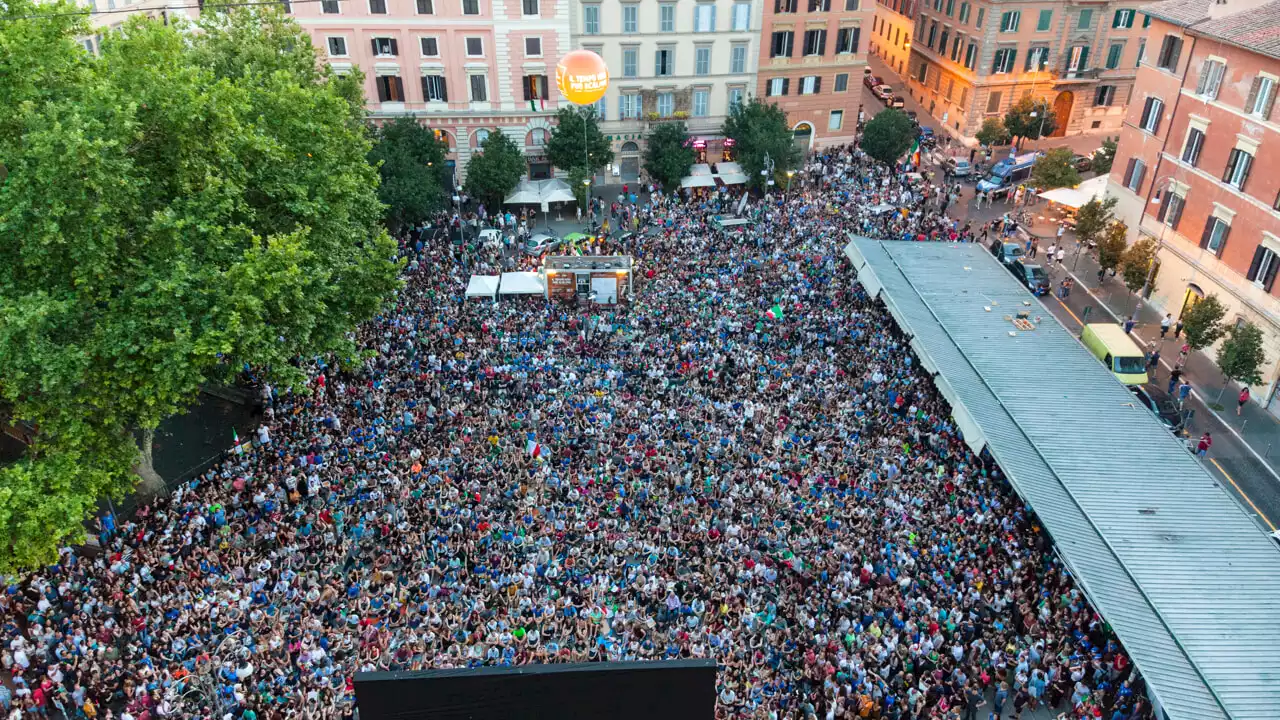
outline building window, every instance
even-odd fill
[[[583,33],[587,35],[592,35],[599,34],[600,30],[600,6],[593,4],[583,5]]]
[[[822,56],[825,52],[826,30],[807,30],[804,35],[803,56]]]
[[[1181,196],[1171,191],[1166,191],[1158,215],[1157,220],[1166,224],[1172,230],[1176,231],[1185,205],[1185,199]]]
[[[783,96],[787,94],[789,82],[788,78],[773,78],[768,81],[766,89],[766,95],[771,97],[774,96]]]
[[[462,0],[463,15],[480,15],[480,0]]]
[[[695,49],[695,75],[704,76],[710,74],[711,56],[711,49],[708,47],[699,47]]]
[[[434,14],[434,0],[416,0],[416,5],[417,13],[423,15],[429,15]]]
[[[1210,99],[1217,99],[1222,82],[1225,76],[1226,65],[1219,60],[1206,59],[1202,65],[1197,85],[1196,93]]]
[[[484,53],[483,44],[483,38],[477,37],[466,37],[465,42],[466,55],[469,57],[483,57]]]
[[[748,31],[750,28],[750,15],[751,7],[750,3],[738,2],[733,4],[732,19],[732,31]]]
[[[338,37],[332,36],[327,38],[327,47],[329,56],[340,57],[347,56],[347,47],[345,37]]]
[[[793,14],[798,12],[799,0],[775,0],[775,14]]]
[[[928,63],[923,61],[919,65],[917,77],[918,82],[922,85],[926,83],[928,74]]]
[[[975,22],[975,27],[979,29],[982,28],[985,15],[985,8],[979,7]]]
[[[716,19],[715,5],[710,3],[700,3],[695,5],[694,20],[694,32],[704,33],[709,32],[714,32],[716,28],[715,18]]]
[[[369,0],[369,9],[371,14],[387,14],[386,0]]]
[[[941,33],[939,39],[938,50],[939,54],[945,55],[949,36],[949,31],[945,29]]]
[[[770,57],[790,57],[792,54],[793,36],[793,31],[779,31],[772,34]]]
[[[420,52],[423,57],[439,57],[438,41],[436,37],[420,37]]]
[[[624,33],[631,34],[638,33],[638,22],[639,6],[635,4],[627,4],[622,6],[622,29]]]
[[[1145,38],[1140,41],[1137,56],[1135,62],[1135,67],[1140,67],[1145,58],[1146,42]]]
[[[959,22],[963,24],[968,22],[970,15],[970,4],[967,2],[962,2],[960,6],[959,15]]]
[[[377,37],[371,39],[372,50],[375,56],[386,57],[396,56],[398,53],[397,41],[395,38]]]
[[[549,98],[549,86],[546,75],[525,75],[523,79],[524,100],[528,101],[537,100],[545,100]]]
[[[1239,148],[1232,148],[1222,181],[1242,191],[1250,173],[1253,157],[1249,152]]]
[[[953,17],[954,6],[955,0],[946,0],[945,13],[948,17]]]
[[[1205,134],[1201,129],[1192,127],[1189,131],[1186,138],[1181,156],[1181,161],[1194,167],[1197,166],[1204,143],[1206,138]]]
[[[1245,104],[1245,111],[1249,114],[1265,119],[1269,118],[1275,100],[1276,88],[1276,79],[1271,76],[1259,74],[1254,80],[1247,100]]]
[[[1112,85],[1101,85],[1096,88],[1093,107],[1107,107],[1111,106],[1114,100],[1116,86]]]
[[[1037,24],[1036,32],[1044,32],[1050,30],[1053,12],[1053,9],[1042,9],[1039,13]]]
[[[972,41],[968,43],[965,54],[964,66],[969,69],[974,69],[976,61],[977,52],[975,43]]]
[[[730,88],[728,91],[728,103],[730,108],[737,106],[742,104],[745,92],[742,88]]]
[[[446,78],[438,75],[424,75],[422,79],[423,93],[425,101],[430,102],[447,102],[448,99]]]
[[[821,78],[817,76],[806,76],[802,78],[801,95],[810,95],[820,93],[821,82]]]
[[[638,76],[638,48],[632,47],[623,48],[622,54],[623,58],[623,78],[634,78]]]
[[[1002,97],[1002,93],[999,91],[989,92],[987,100],[986,113],[991,114],[998,113],[1000,109]]]
[[[1108,49],[1108,54],[1106,60],[1106,69],[1114,69],[1118,68],[1122,57],[1124,47],[1124,43],[1112,43]]]
[[[656,50],[655,57],[655,76],[669,76],[673,74],[674,70],[674,50],[669,48]]]
[[[338,0],[322,0],[322,13],[327,14],[338,14],[340,11]]]
[[[541,39],[540,37],[525,37],[525,57],[542,57]]]
[[[845,12],[855,12],[860,9],[860,5],[859,0],[845,0]]]
[[[1146,166],[1144,162],[1136,158],[1130,158],[1124,177],[1124,186],[1134,192],[1139,192],[1145,172]]]
[[[1070,48],[1068,56],[1067,71],[1068,77],[1077,76],[1086,70],[1088,66],[1089,46],[1078,45]]]
[[[1267,292],[1271,292],[1277,272],[1280,267],[1280,257],[1268,247],[1260,245],[1256,250],[1247,275],[1247,279],[1253,282]]]
[[[961,47],[963,46],[963,37],[961,34],[957,34],[953,41],[951,51],[949,57],[954,62],[958,62],[960,58]]]
[[[671,117],[674,111],[674,93],[666,92],[664,93],[658,93],[656,98],[657,102],[657,111],[660,117],[666,118]]]
[[[620,119],[636,119],[640,118],[642,97],[637,94],[624,94],[619,96],[619,111]]]
[[[836,52],[838,54],[856,54],[858,50],[860,32],[860,28],[856,27],[854,28],[842,28],[838,30]]]
[[[663,4],[659,6],[660,13],[659,17],[660,21],[660,32],[675,32],[675,11],[676,9],[674,4]]]
[[[929,48],[933,48],[935,43],[938,24],[936,20],[931,22],[927,36],[926,44]]]
[[[1029,48],[1024,70],[1029,72],[1032,71],[1043,71],[1047,68],[1049,48],[1042,46],[1038,46]]]
[[[709,114],[709,101],[710,91],[702,89],[693,91],[693,106],[692,115],[695,117],[707,117]]]
[[[492,133],[487,129],[482,128],[476,130],[473,134],[472,141],[473,147],[478,150],[482,149],[485,143]]]
[[[522,0],[522,16],[536,16],[540,15],[540,5],[539,0]]]
[[[376,84],[378,96],[380,102],[404,102],[403,84],[401,78],[395,75],[381,75],[376,77]]]
[[[1208,250],[1215,255],[1220,257],[1230,231],[1230,225],[1219,218],[1211,215],[1207,220],[1200,243],[1200,247]]]
[[[1182,45],[1182,38],[1172,35],[1166,35],[1163,40],[1157,60],[1157,67],[1172,72],[1176,71],[1176,67],[1178,62]]]
[[[469,81],[471,97],[471,102],[487,102],[487,77],[483,74],[474,74],[469,76]]]
[[[1136,15],[1136,11],[1132,9],[1120,9],[1115,11],[1113,18],[1113,28],[1132,28]]]
[[[992,74],[1007,73],[1012,72],[1016,55],[1016,48],[1001,48],[996,50],[993,63],[992,70]]]
[[[1159,98],[1151,97],[1147,97],[1140,120],[1140,129],[1151,134],[1155,134],[1159,129],[1163,107],[1163,102]]]
[[[848,73],[840,73],[835,75],[834,88],[834,92],[846,92],[848,87]]]
[[[843,122],[843,110],[834,110],[830,112],[828,126],[828,130],[841,130]]]
[[[730,72],[733,74],[740,74],[745,73],[745,69],[747,52],[747,47],[744,45],[735,45],[731,47],[731,63]]]
[[[1092,16],[1092,9],[1081,9],[1077,18],[1077,29],[1087,29],[1091,26]]]
[[[809,0],[809,12],[828,12],[830,9],[830,0]]]
[[[1017,32],[1020,21],[1020,11],[1009,11],[1001,14],[1000,32],[1004,33],[1013,32]]]

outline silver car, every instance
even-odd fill
[[[555,236],[543,233],[535,233],[529,239],[526,244],[526,252],[531,255],[541,255],[559,248],[562,243],[562,239]]]
[[[969,161],[961,158],[947,158],[945,161],[945,166],[950,172],[953,177],[967,177],[972,174],[973,168]]]

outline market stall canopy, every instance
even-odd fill
[[[1103,175],[1083,182],[1074,188],[1058,188],[1040,193],[1040,197],[1074,209],[1077,209],[1092,200],[1100,198],[1105,194],[1107,182],[1107,176]]]
[[[545,294],[545,284],[537,272],[510,272],[502,274],[499,295],[522,295]]]
[[[743,173],[723,173],[718,176],[722,183],[726,185],[745,184],[749,177]]]
[[[712,187],[716,185],[714,176],[709,175],[693,175],[687,176],[681,179],[681,188],[700,187]]]
[[[563,202],[574,202],[575,198],[567,182],[559,179],[533,181],[529,180],[521,181],[514,191],[504,199],[504,204],[537,204],[544,205],[548,203]]]
[[[465,294],[465,298],[483,298],[494,299],[498,293],[500,276],[471,275]]]
[[[691,166],[690,171],[690,176],[710,176],[713,174],[709,164],[699,163]]]

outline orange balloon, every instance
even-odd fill
[[[557,85],[562,95],[571,102],[580,105],[591,105],[605,95],[609,81],[609,74],[607,66],[602,58],[593,51],[582,49],[571,52],[562,57],[557,66]]]

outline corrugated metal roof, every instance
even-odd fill
[[[891,242],[855,238],[845,249],[866,288],[886,303],[955,410],[960,427],[973,423],[1015,488],[1035,509],[1079,584],[1119,636],[1170,717],[1176,720],[1280,719],[1280,552],[1196,460],[1061,324],[979,245]],[[1006,317],[1028,310],[1036,329],[1018,331]]]

